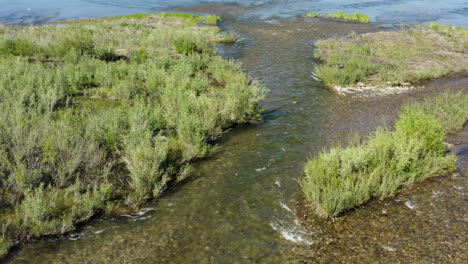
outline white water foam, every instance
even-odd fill
[[[281,185],[279,181],[277,181],[279,180],[275,181],[275,185],[278,185],[276,186],[281,187]]]
[[[291,208],[290,208],[285,204],[281,202],[280,203],[281,207],[289,212],[293,214],[294,213]]]
[[[297,243],[302,243],[310,245],[314,243],[313,242],[305,238],[300,234],[296,232],[294,228],[292,229],[288,229],[280,227],[272,223],[270,224],[273,229],[279,232],[280,232],[281,236],[287,240]]]
[[[410,201],[406,201],[405,204],[409,209],[414,210],[417,206],[414,202]]]
[[[388,251],[393,252],[397,251],[396,250],[395,248],[387,246],[381,246]]]

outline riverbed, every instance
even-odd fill
[[[307,1],[238,1],[244,4],[219,4],[195,5],[194,1],[171,1],[172,5],[148,1],[108,1],[109,12],[96,1],[70,1],[78,6],[86,4],[93,10],[90,16],[108,16],[134,12],[179,11],[217,14],[223,17],[221,27],[225,30],[233,30],[240,34],[242,42],[217,48],[220,54],[240,61],[247,72],[270,90],[262,105],[265,109],[264,122],[259,125],[232,129],[217,143],[222,148],[214,156],[197,163],[191,177],[136,213],[117,217],[98,217],[71,234],[57,238],[48,238],[22,245],[7,259],[7,263],[299,263],[380,263],[464,263],[468,258],[466,232],[468,225],[466,199],[468,184],[466,170],[467,142],[466,132],[450,140],[460,143],[453,152],[461,157],[457,174],[428,181],[391,199],[373,201],[334,222],[310,217],[306,228],[300,223],[303,211],[298,209],[300,194],[297,179],[303,175],[303,166],[307,159],[333,144],[346,142],[354,132],[364,136],[383,124],[391,126],[402,104],[438,94],[447,90],[468,90],[468,75],[459,75],[445,78],[424,84],[425,88],[383,98],[357,98],[341,97],[324,87],[321,82],[313,77],[313,45],[317,40],[337,36],[345,36],[352,31],[359,33],[390,29],[398,22],[396,17],[387,18],[382,10],[392,10],[404,7],[412,13],[424,1],[372,1],[367,6],[353,1]],[[299,13],[315,9],[325,12],[357,10],[370,14],[377,23],[364,24],[300,18]],[[408,22],[422,22],[437,19],[458,24],[468,24],[466,10],[460,7],[458,15],[433,17],[429,11],[422,15],[425,19],[408,18]],[[76,9],[73,14],[64,7],[57,7],[56,16],[47,15],[47,7],[36,16],[38,22],[54,19],[86,16]],[[22,22],[14,16],[5,16],[5,10],[0,15],[4,22]],[[451,1],[444,7],[460,6],[461,1]]]

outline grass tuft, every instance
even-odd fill
[[[380,129],[371,135],[366,143],[347,148],[334,148],[321,154],[307,163],[305,169],[305,178],[301,181],[301,185],[307,199],[316,206],[318,214],[326,216],[336,216],[345,211],[363,204],[373,197],[383,198],[392,196],[402,188],[421,181],[430,177],[447,174],[455,170],[455,156],[445,156],[444,135],[459,128],[468,120],[468,111],[466,106],[468,95],[459,94],[448,94],[432,99],[420,104],[411,104],[404,108],[396,125],[394,131]],[[453,104],[444,104],[449,97]]]
[[[240,37],[236,32],[230,31],[228,32],[224,32],[219,36],[221,37],[220,42],[225,43],[235,43],[241,41],[240,38]]]
[[[306,17],[311,18],[315,18],[319,16],[320,15],[314,12],[311,12],[303,16]]]
[[[367,15],[360,13],[356,13],[350,14],[343,12],[340,12],[336,13],[331,13],[327,15],[327,17],[341,19],[345,20],[358,21],[364,23],[369,23],[370,21],[370,17]]]

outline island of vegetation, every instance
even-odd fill
[[[215,43],[232,41],[232,35],[225,38],[220,35],[216,23],[220,17],[205,17],[187,14],[137,14],[121,17],[67,21],[41,26],[0,26],[0,144],[0,220],[2,231],[0,238],[0,256],[6,254],[13,243],[37,236],[59,234],[73,230],[77,223],[85,221],[101,211],[110,214],[135,210],[150,199],[158,196],[171,184],[184,179],[190,171],[190,165],[194,160],[205,157],[218,148],[211,142],[229,128],[237,124],[259,122],[261,117],[258,103],[265,91],[242,72],[238,64],[215,55]]]
[[[369,16],[361,13],[354,13],[350,14],[343,12],[334,13],[330,13],[326,15],[322,15],[315,12],[311,12],[303,16],[305,17],[314,18],[323,16],[324,17],[333,18],[342,20],[355,21],[365,23],[369,23],[371,19],[370,18]]]
[[[381,128],[371,134],[367,140],[353,144],[348,147],[335,147],[308,161],[305,167],[305,176],[300,183],[306,199],[315,209],[318,215],[335,218],[345,211],[361,205],[374,197],[386,198],[394,195],[403,188],[431,177],[449,174],[455,170],[455,157],[447,154],[447,149],[444,140],[447,133],[454,133],[462,129],[468,120],[468,95],[462,92],[440,95],[421,103],[412,103],[403,108],[393,130]],[[316,74],[324,83],[340,93],[362,93],[368,91],[379,94],[393,93],[395,89],[403,90],[412,84],[454,73],[466,72],[468,68],[468,29],[460,27],[431,23],[427,25],[402,29],[396,32],[381,32],[350,36],[350,40],[333,39],[317,42],[315,56],[325,61],[316,67]]]
[[[340,94],[348,94],[365,93],[381,95],[404,92],[414,88],[414,85],[422,81],[437,78],[451,74],[464,72],[468,71],[468,30],[464,27],[430,23],[424,26],[406,27],[394,32],[384,32],[370,33],[361,35],[351,34],[348,39],[329,39],[316,43],[315,57],[321,59],[324,63],[315,67],[315,73],[326,85]]]
[[[427,100],[422,103],[414,103],[404,107],[396,124],[394,130],[380,128],[376,131],[363,143],[358,143],[346,148],[338,147],[322,153],[316,158],[312,159],[306,164],[305,171],[306,176],[301,183],[306,199],[311,202],[319,215],[330,217],[334,217],[347,210],[363,204],[373,197],[385,198],[394,195],[402,188],[421,181],[430,177],[445,175],[455,170],[455,156],[447,155],[444,138],[447,133],[454,133],[462,129],[464,125],[468,120],[468,95],[460,93],[449,93]]]

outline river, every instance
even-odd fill
[[[350,31],[369,32],[385,29],[400,23],[420,23],[434,20],[467,26],[468,16],[464,1],[393,1],[248,1],[156,1],[142,0],[130,1],[116,0],[62,1],[22,0],[7,4],[0,11],[0,22],[31,23],[68,18],[110,16],[142,12],[178,11],[216,14],[223,16],[222,29],[237,31],[244,40],[238,44],[219,47],[219,54],[240,61],[246,71],[270,90],[262,105],[265,109],[263,125],[236,128],[230,131],[217,143],[223,148],[212,157],[198,162],[193,173],[186,182],[172,188],[166,194],[135,214],[116,217],[98,217],[69,235],[28,243],[15,250],[5,262],[12,263],[296,263],[300,261],[304,263],[462,263],[468,258],[466,232],[468,225],[466,202],[468,183],[465,171],[467,150],[466,133],[453,139],[460,144],[455,153],[460,156],[459,173],[453,176],[431,180],[392,199],[371,202],[334,222],[317,219],[305,230],[296,215],[299,189],[297,179],[303,175],[303,167],[306,160],[334,142],[344,142],[353,133],[364,135],[382,125],[391,125],[402,103],[434,95],[448,89],[467,90],[468,75],[445,78],[426,84],[427,88],[406,94],[364,100],[339,97],[310,76],[314,66],[313,45],[317,40],[335,36],[346,36]],[[299,16],[309,11],[323,13],[341,11],[357,11],[372,15],[373,24],[342,23],[318,19],[303,19]]]

